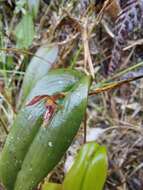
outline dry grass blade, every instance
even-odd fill
[[[88,36],[88,32],[87,27],[88,29],[87,25],[88,27],[88,22],[89,21],[85,20],[83,28],[82,36],[83,40],[84,50],[84,67],[85,71],[87,68],[87,64],[88,64],[90,71],[92,77],[95,78],[94,73],[94,69],[90,53],[88,41],[89,37]]]

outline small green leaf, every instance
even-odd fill
[[[93,142],[92,142],[84,145],[81,149],[72,167],[68,173],[67,174],[63,183],[63,190],[102,190],[104,185],[107,174],[107,155],[105,147],[101,146],[101,147],[97,144]]]
[[[25,48],[27,49],[32,43],[35,33],[34,25],[33,20],[31,14],[27,13],[26,15],[23,15],[22,19],[18,25],[17,25],[14,33],[15,33],[17,44],[17,48]]]
[[[62,190],[62,185],[61,184],[51,183],[45,183],[42,185],[42,189],[40,190]]]
[[[107,159],[107,155],[106,148],[102,146],[100,146],[92,157],[91,162],[90,160],[89,166],[87,170],[84,178],[84,182],[82,186],[82,190],[88,190],[86,189],[95,190],[103,190],[103,188],[107,175],[107,165],[108,167]]]
[[[76,158],[76,159],[72,167],[68,173],[67,174],[63,184],[63,189],[66,190],[72,190],[74,187],[74,190],[81,190],[82,185],[85,174],[86,173],[91,159],[91,155],[99,148],[99,145],[94,143],[88,143],[82,147],[79,153]]]
[[[23,84],[19,101],[18,105],[20,108],[20,106],[26,99],[28,95],[34,86],[35,86],[36,82],[46,75],[51,67],[52,67],[56,60],[58,55],[58,46],[54,45],[56,46],[43,46],[38,49],[35,55],[30,62],[26,71],[26,73],[24,79]]]

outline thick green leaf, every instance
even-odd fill
[[[104,185],[107,173],[107,155],[105,147],[101,146],[101,147],[97,144],[93,142],[92,142],[84,145],[81,149],[72,167],[66,176],[63,185],[63,190],[102,190]]]
[[[107,153],[105,147],[101,146],[96,152],[91,161],[89,164],[88,171],[87,169],[86,174],[84,178],[84,182],[81,189],[84,190],[90,189],[91,190],[103,190],[103,188],[107,175]]]
[[[0,158],[0,181],[4,184],[7,189],[8,190],[12,190],[13,188],[17,173],[20,169],[25,155],[27,152],[27,150],[39,128],[43,121],[43,115],[45,111],[45,108],[43,103],[42,102],[38,105],[35,105],[31,107],[27,107],[23,108],[16,118],[13,125],[11,130],[8,136]]]
[[[15,33],[16,38],[17,42],[17,47],[20,48],[25,48],[27,49],[32,43],[35,33],[34,25],[33,20],[31,14],[28,13],[22,17],[22,19],[18,25],[16,26]]]
[[[19,106],[24,102],[32,89],[35,86],[36,82],[46,75],[51,67],[52,67],[55,62],[57,58],[58,52],[58,47],[56,46],[41,46],[37,51],[35,55],[30,62],[25,75],[24,80],[20,97],[19,102]]]
[[[26,102],[28,102],[32,100],[35,96],[43,95],[52,95],[57,93],[60,92],[61,89],[64,89],[64,91],[68,91],[71,87],[71,83],[73,85],[75,83],[84,75],[82,73],[75,71],[77,70],[67,69],[55,69],[57,70],[49,71],[48,75],[44,77],[40,80],[38,81],[36,85],[32,90],[28,97],[27,98]],[[49,90],[50,87],[50,92]]]
[[[29,10],[32,14],[33,18],[36,18],[39,10],[40,0],[28,0],[28,4]]]
[[[39,182],[56,166],[64,154],[67,149],[70,145],[80,126],[80,124],[85,113],[87,102],[88,91],[90,80],[88,77],[83,77],[78,83],[66,97],[63,103],[63,108],[58,111],[54,116],[50,123],[46,127],[42,125],[31,146],[30,147],[28,152],[23,162],[21,170],[18,174],[14,190],[31,190],[36,187]]]
[[[85,174],[87,171],[89,165],[91,161],[91,156],[99,147],[99,145],[94,143],[88,143],[82,147],[72,167],[68,173],[67,174],[63,184],[63,190],[73,190],[71,189],[78,190],[83,190],[81,189],[83,182],[83,181]]]
[[[17,174],[21,167],[24,158],[30,145],[43,122],[43,114],[45,111],[45,107],[42,101],[41,103],[31,106],[25,106],[19,113],[15,120],[11,130],[8,136],[0,158],[0,181],[6,186],[8,190],[12,190]],[[45,90],[46,94],[50,95],[68,90],[79,80],[80,76],[77,71],[68,70],[70,71],[68,71],[60,69],[59,70],[55,70],[49,73],[49,76],[47,76],[42,79],[41,79],[42,83],[40,83],[38,83],[31,93],[30,97],[28,98],[33,98],[34,96],[33,91],[36,95],[36,90],[38,93],[38,95],[42,95]],[[60,84],[60,86],[57,82],[57,79]],[[42,84],[43,83],[44,84],[42,87]]]
[[[61,184],[51,183],[45,183],[42,185],[42,189],[40,190],[62,190],[62,185]]]

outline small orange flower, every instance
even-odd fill
[[[46,110],[43,117],[45,125],[46,124],[47,124],[51,118],[52,118],[54,114],[57,109],[57,105],[56,100],[54,96],[44,95],[39,95],[41,96],[36,96],[25,106],[30,106],[34,105],[42,100],[45,100],[45,106]]]
[[[27,104],[26,105],[26,106],[30,106],[34,105],[42,100],[45,100],[45,106],[46,110],[43,117],[44,123],[45,124],[47,124],[51,119],[56,111],[58,106],[56,100],[57,100],[64,97],[66,95],[64,94],[57,94],[52,96],[46,95],[42,95],[36,96]]]

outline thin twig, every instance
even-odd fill
[[[42,60],[49,63],[50,65],[51,63],[51,62],[47,60],[46,61],[43,57],[39,56],[38,56],[35,54],[25,50],[14,48],[0,48],[0,51],[10,52],[11,51],[16,53],[29,55],[34,56],[40,59],[41,60]]]
[[[143,43],[143,39],[138,39],[140,40],[132,41],[130,43],[130,45],[129,45],[122,50],[125,51],[138,45],[142,45]]]
[[[111,0],[107,0],[107,2],[106,0],[100,12],[97,17],[96,22],[98,25],[100,23],[104,14],[105,10],[109,4],[109,1]]]
[[[100,87],[95,89],[95,91],[89,93],[90,96],[98,94],[102,92],[106,92],[105,91],[114,89],[119,87],[125,84],[129,83],[133,81],[138,80],[142,78],[143,78],[143,75],[142,75],[135,77],[124,80],[117,82],[113,82],[106,84],[105,85],[106,86]],[[105,84],[103,84],[101,84],[103,85]]]
[[[87,27],[88,23],[86,19],[85,23],[85,27],[84,25],[82,35],[84,47],[84,65],[85,71],[87,67],[87,63],[88,63],[90,71],[92,77],[95,78],[94,73],[94,69],[90,53],[88,41],[88,34]]]
[[[143,66],[143,62],[139,62],[141,63],[138,63],[130,67],[128,67],[128,68],[118,72],[118,73],[113,76],[109,77],[108,80],[109,81],[113,80],[121,76],[122,76],[127,73],[133,70]],[[106,79],[105,83],[107,81]],[[104,83],[104,82],[103,81],[103,83]]]

